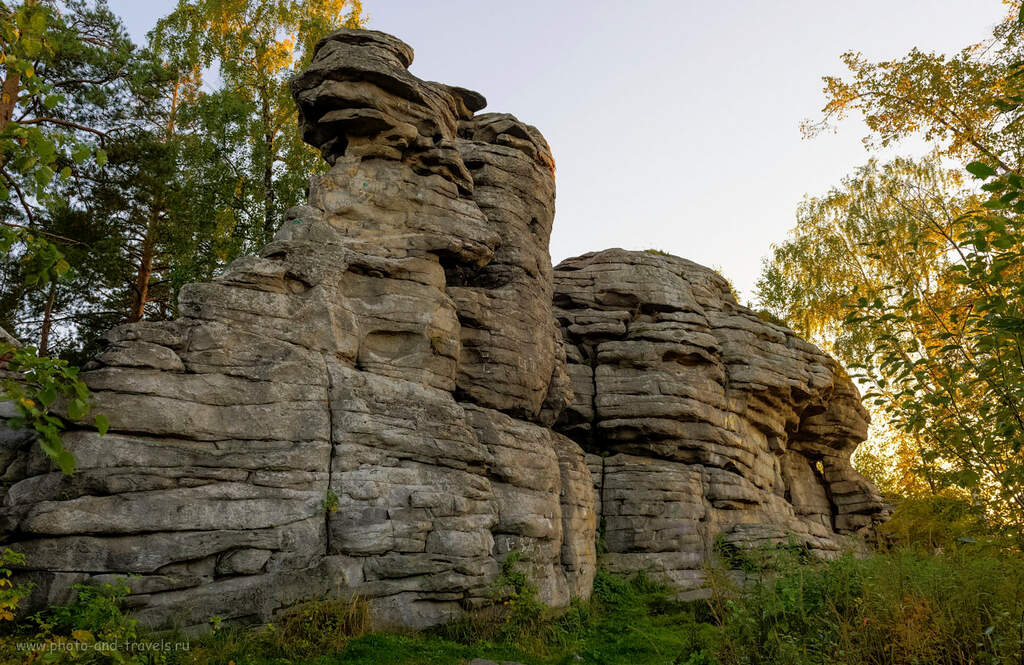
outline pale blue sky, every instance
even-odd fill
[[[950,52],[987,37],[1006,11],[1000,0],[638,0],[632,2],[547,0],[363,0],[372,28],[395,34],[416,49],[412,71],[420,77],[476,89],[488,97],[488,110],[512,113],[543,131],[556,158],[558,199],[551,253],[554,260],[609,247],[661,249],[720,269],[749,297],[763,258],[793,225],[795,208],[804,195],[824,192],[869,156],[859,141],[865,130],[859,120],[848,120],[837,134],[801,140],[799,121],[816,116],[823,103],[821,76],[843,72],[839,57],[846,50],[860,50],[870,59],[895,58],[913,48]],[[109,0],[138,42],[173,4],[173,0]],[[899,154],[921,153],[923,145],[901,147]]]

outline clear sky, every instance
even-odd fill
[[[419,77],[475,89],[487,96],[490,111],[509,112],[541,129],[552,147],[556,161],[557,209],[551,247],[553,261],[606,247],[664,250],[720,269],[748,297],[772,242],[781,241],[793,225],[795,208],[804,195],[822,193],[869,157],[860,141],[865,131],[859,120],[846,121],[838,133],[804,141],[798,128],[802,119],[816,117],[823,103],[821,76],[842,73],[840,53],[856,49],[871,59],[895,58],[915,47],[949,53],[988,36],[1006,10],[998,0],[574,0],[362,0],[372,28],[395,34],[416,49],[412,71]],[[138,42],[174,0],[109,0]],[[922,145],[905,145],[899,154],[921,153]]]

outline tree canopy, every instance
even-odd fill
[[[79,361],[88,355],[98,334],[120,322],[175,316],[177,290],[188,282],[206,279],[237,256],[269,241],[287,208],[301,201],[309,176],[322,166],[317,153],[301,142],[287,80],[309,59],[314,41],[333,28],[361,26],[362,6],[357,0],[182,0],[152,31],[145,45],[133,45],[120,19],[100,0],[27,0],[17,5],[0,4],[0,29],[3,35],[3,96],[0,105],[0,247],[7,250],[0,266],[0,325],[47,353]]]
[[[757,289],[761,307],[832,350],[861,384],[888,441],[887,452],[876,447],[861,457],[863,468],[882,478],[896,494],[953,492],[982,507],[993,524],[1019,535],[1024,513],[1024,363],[1021,338],[1024,333],[1024,138],[1020,110],[1024,97],[1024,54],[1021,50],[1021,5],[1017,1],[989,40],[968,47],[951,57],[913,50],[901,59],[875,63],[854,52],[842,56],[850,75],[824,78],[826,100],[821,121],[804,123],[809,137],[852,112],[861,113],[870,131],[864,142],[870,148],[892,145],[912,135],[922,136],[933,144],[933,153],[917,159],[902,158],[883,163],[873,159],[823,196],[808,197],[798,209],[796,227],[765,261]]]

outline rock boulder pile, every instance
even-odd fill
[[[321,39],[310,67],[292,82],[305,140],[320,150],[331,170],[311,180],[308,203],[295,209],[260,256],[235,260],[219,278],[180,291],[180,320],[123,325],[107,334],[105,349],[82,374],[112,426],[105,437],[83,426],[64,435],[79,465],[73,477],[62,476],[23,435],[0,438],[3,465],[0,528],[5,544],[26,554],[37,605],[65,601],[71,585],[128,579],[131,608],[146,625],[198,627],[214,616],[241,622],[266,622],[282,607],[321,596],[365,597],[379,626],[420,627],[440,623],[488,602],[502,560],[514,550],[546,603],[557,607],[589,595],[602,541],[602,564],[620,572],[647,571],[683,590],[695,588],[716,539],[743,546],[795,539],[827,555],[840,549],[842,535],[868,529],[886,513],[875,489],[849,467],[850,452],[865,435],[867,419],[855,390],[836,363],[812,346],[736,304],[724,280],[709,270],[675,257],[614,249],[569,260],[553,270],[547,248],[554,214],[554,162],[542,134],[508,114],[478,113],[486,103],[479,93],[418,79],[409,72],[413,49],[383,32],[341,30]]]

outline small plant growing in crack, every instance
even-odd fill
[[[333,513],[337,511],[339,507],[339,497],[330,487],[327,491],[325,499],[322,502],[322,507],[326,513]]]

